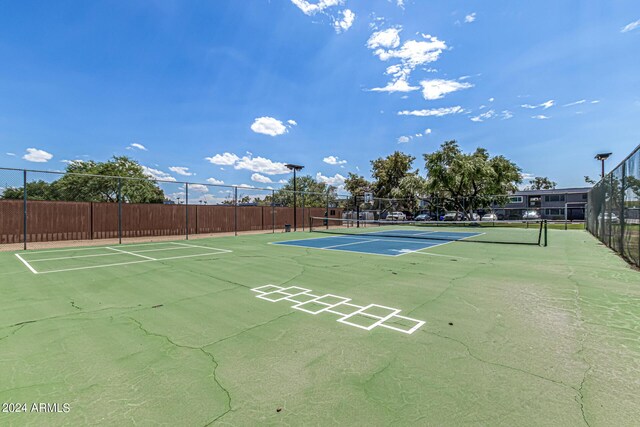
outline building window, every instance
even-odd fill
[[[510,196],[509,199],[509,203],[514,203],[512,204],[518,203],[522,203],[523,201],[523,197],[521,196]]]
[[[588,196],[588,193],[583,193],[582,195],[582,199],[585,200],[587,200]]]
[[[544,211],[545,215],[550,216],[564,216],[565,212],[565,209],[563,208],[546,208]]]
[[[335,210],[331,209],[333,210],[330,210],[330,215],[334,216],[335,214]]]
[[[564,202],[565,200],[565,195],[545,195],[545,202]]]

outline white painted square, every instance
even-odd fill
[[[411,334],[424,325],[427,322],[419,320],[403,316],[397,315],[393,315],[384,321],[390,321],[394,318],[398,318],[406,320],[410,323],[415,323],[411,328],[405,329],[399,327],[386,324],[384,322],[379,324],[379,326],[400,332],[407,334]]]
[[[251,291],[263,294],[272,292],[280,290],[284,289],[283,288],[279,286],[268,284],[269,285],[265,285],[251,289]]]
[[[271,302],[275,302],[279,301],[302,294],[304,294],[311,291],[308,289],[300,288],[293,286],[295,287],[283,288],[274,292],[262,293],[256,297],[267,300]]]
[[[375,304],[371,304],[367,306],[350,314],[349,315],[337,320],[339,322],[363,329],[370,330],[381,324],[383,322],[394,315],[400,312],[401,310],[389,307],[379,305]],[[380,318],[375,322],[366,327],[346,320],[358,314],[363,314],[367,309],[373,307],[377,307],[390,310],[390,312],[387,316]],[[366,317],[373,317],[371,314]]]

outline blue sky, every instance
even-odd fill
[[[306,165],[304,172],[338,186],[349,171],[369,176],[370,160],[401,150],[417,157],[415,166],[423,169],[422,154],[437,149],[444,140],[456,139],[466,151],[481,146],[514,160],[527,174],[551,177],[561,186],[582,186],[584,175],[597,176],[599,167],[593,156],[600,151],[613,151],[609,168],[625,157],[640,141],[640,4],[636,1],[507,1],[336,0],[118,1],[4,2],[0,17],[0,166],[61,171],[68,160],[105,160],[114,155],[131,155],[156,176],[191,181],[278,187],[280,181],[289,177],[282,164],[288,162]]]

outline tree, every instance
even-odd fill
[[[584,181],[589,184],[594,185],[597,183],[597,182],[588,176],[584,176]]]
[[[365,179],[363,176],[359,175],[349,172],[348,176],[345,180],[345,190],[352,195],[361,195],[366,192],[370,192],[373,187],[373,184]]]
[[[125,156],[114,156],[111,160],[104,162],[87,161],[83,162],[76,161],[68,164],[64,176],[49,184],[44,181],[31,182],[27,184],[28,199],[98,202],[118,202],[119,179],[121,182],[121,193],[123,201],[130,203],[162,203],[166,200],[164,193],[157,183],[149,179],[141,165],[135,161]],[[3,198],[22,198],[23,188],[9,188],[4,191]]]
[[[529,181],[530,186],[526,188],[529,190],[538,190],[555,189],[557,184],[553,181],[546,177],[536,177],[532,180]]]
[[[412,212],[417,211],[420,199],[427,194],[427,180],[416,173],[411,173],[403,177],[396,188],[392,189],[392,196],[395,198],[402,199],[403,205]]]
[[[334,205],[337,199],[336,188],[325,183],[316,181],[311,175],[297,177],[296,189],[298,193],[296,196],[296,203],[298,207],[302,207],[304,201],[304,206],[309,207],[326,207],[327,203],[327,196],[329,199],[329,204]],[[280,189],[275,191],[275,204],[279,206],[293,206],[293,186],[293,177],[291,177],[287,183]]]
[[[468,216],[470,212],[476,209],[488,206],[495,202],[502,204],[506,203],[506,194],[514,192],[521,181],[521,169],[511,161],[502,156],[491,157],[486,149],[478,147],[474,153],[466,154],[461,151],[456,141],[452,140],[442,144],[440,150],[424,155],[427,178],[426,191],[432,196],[438,197],[446,209],[458,210]]]
[[[59,192],[55,183],[49,183],[42,180],[32,182],[28,182],[26,186],[27,190],[27,196],[29,200],[59,200]],[[7,187],[2,194],[2,198],[7,199],[23,199],[24,195],[23,187]]]
[[[374,179],[373,188],[375,196],[379,198],[391,198],[393,190],[399,186],[401,180],[409,173],[417,173],[418,171],[411,172],[412,164],[416,157],[397,151],[385,158],[381,158],[371,161],[372,167],[372,175]]]

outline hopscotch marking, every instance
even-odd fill
[[[401,309],[374,304],[362,306],[351,303],[351,299],[332,294],[314,295],[311,290],[295,286],[285,287],[270,284],[250,289],[257,294],[256,297],[270,302],[290,301],[294,303],[293,308],[314,315],[322,313],[331,313],[342,317],[336,320],[344,324],[369,331],[377,327],[381,327],[407,334],[412,334],[427,322],[399,315]],[[349,320],[356,316],[361,316],[373,320],[370,325],[362,325]],[[401,320],[410,325],[405,329],[392,324],[394,320]],[[366,312],[374,308],[380,310],[386,310],[387,314],[379,315]],[[312,310],[304,305],[322,306],[318,309]]]

